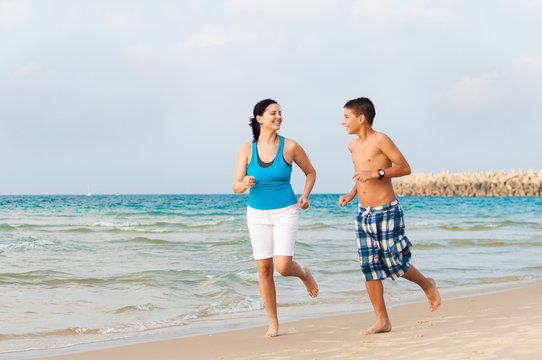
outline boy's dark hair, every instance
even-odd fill
[[[260,125],[256,118],[259,114],[259,116],[263,115],[263,114],[269,105],[277,103],[275,100],[271,99],[264,99],[256,104],[254,107],[253,112],[253,118],[250,118],[249,126],[251,126],[253,133],[254,141],[257,141],[259,137],[260,133]]]
[[[369,124],[372,126],[374,118],[376,115],[376,111],[374,105],[370,99],[363,97],[353,99],[347,102],[344,107],[349,109],[357,116],[363,114],[366,118]]]

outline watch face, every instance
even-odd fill
[[[380,176],[384,176],[385,172],[384,174],[384,170],[379,170],[379,174]]]

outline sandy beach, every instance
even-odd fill
[[[448,300],[444,299],[442,306],[434,313],[429,312],[427,303],[418,303],[399,306],[389,309],[394,328],[391,333],[361,336],[360,332],[373,324],[374,316],[371,312],[358,314],[309,319],[282,324],[279,338],[264,339],[266,327],[261,327],[194,337],[137,344],[80,353],[75,353],[45,358],[51,360],[124,359],[128,360],[147,359],[163,360],[170,359],[360,359],[391,357],[395,359],[540,359],[542,355],[542,283],[527,287],[499,293]]]

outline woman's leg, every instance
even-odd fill
[[[275,267],[282,276],[294,276],[300,278],[305,285],[310,296],[314,298],[318,295],[318,286],[311,273],[307,267],[301,267],[297,262],[293,261],[293,257],[296,238],[298,228],[299,210],[297,203],[293,205],[282,209],[273,214],[273,218],[274,224],[273,228],[274,250],[274,254],[283,254],[274,256]]]
[[[275,267],[279,273],[283,276],[294,276],[299,278],[303,281],[310,296],[314,298],[318,296],[318,286],[312,275],[308,267],[302,267],[296,262],[292,260],[293,256],[280,256],[276,255],[275,258]]]
[[[259,278],[259,287],[262,298],[264,302],[264,305],[268,315],[270,325],[265,337],[273,337],[277,336],[279,324],[278,322],[276,300],[276,290],[273,275],[274,269],[273,262],[273,258],[269,258],[267,259],[257,260],[257,266]]]

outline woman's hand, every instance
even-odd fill
[[[250,160],[251,142],[247,142],[242,144],[240,148],[237,157],[233,185],[233,192],[239,194],[244,192],[248,189],[254,186],[254,176],[247,176],[246,171],[247,166]]]
[[[308,199],[304,197],[300,197],[298,201],[298,205],[302,210],[306,210],[309,206],[309,204]]]
[[[285,148],[293,155],[292,159],[300,168],[306,176],[304,189],[298,201],[298,205],[302,210],[306,210],[309,206],[308,200],[316,179],[316,172],[309,159],[302,147],[293,140],[286,139]]]
[[[242,181],[243,185],[245,188],[245,190],[248,189],[252,188],[254,185],[254,181],[255,177],[253,176],[245,176]]]

